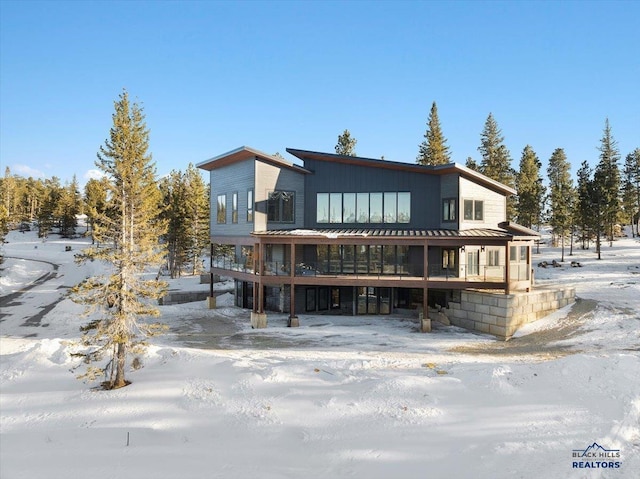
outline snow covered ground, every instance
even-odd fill
[[[575,285],[580,302],[524,328],[508,343],[453,327],[437,326],[432,334],[420,334],[416,321],[395,316],[361,317],[300,315],[301,328],[286,328],[286,316],[270,314],[268,329],[251,330],[248,312],[234,307],[229,294],[218,297],[218,310],[207,310],[203,302],[161,307],[163,320],[172,332],[154,339],[143,360],[143,367],[127,373],[132,385],[116,391],[99,391],[76,379],[78,360],[70,355],[72,341],[79,338],[82,308],[63,297],[68,288],[95,271],[96,263],[80,267],[73,263],[73,253],[86,245],[86,240],[38,240],[34,233],[11,232],[4,247],[5,262],[0,273],[0,475],[3,479],[36,478],[442,478],[638,478],[640,469],[640,241],[628,237],[603,248],[603,259],[597,262],[593,251],[577,251],[561,268],[535,269],[538,283],[561,282]],[[544,246],[533,261],[561,259],[557,249]],[[172,288],[207,288],[192,277],[172,283]],[[580,261],[582,268],[570,268],[570,260]]]

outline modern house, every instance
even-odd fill
[[[515,193],[513,189],[461,165],[429,166],[293,149],[286,151],[297,159],[296,163],[245,146],[201,162],[198,167],[210,172],[211,198],[211,273],[231,277],[235,280],[236,305],[252,310],[252,324],[258,328],[266,325],[266,311],[289,312],[290,326],[298,325],[297,313],[327,313],[348,315],[406,313],[428,320],[430,307],[445,313],[456,324],[506,337],[512,335],[507,324],[501,328],[493,317],[513,315],[513,304],[504,302],[518,292],[528,292],[532,289],[531,247],[538,233],[506,221],[506,198]],[[468,293],[488,295],[485,326],[480,316],[470,319],[465,303]],[[489,319],[490,306],[495,314]]]

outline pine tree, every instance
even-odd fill
[[[515,187],[515,173],[511,165],[511,161],[510,152],[503,143],[504,138],[492,114],[490,113],[485,123],[484,128],[481,134],[481,144],[478,149],[482,156],[482,160],[480,166],[480,172],[486,176],[506,185],[510,187]],[[507,219],[510,220],[515,216],[515,200],[512,196],[507,199]]]
[[[69,238],[74,236],[77,223],[77,216],[81,211],[81,200],[76,176],[74,175],[71,183],[67,184],[62,190],[57,209],[56,214],[60,222],[60,232],[62,236]]]
[[[87,227],[91,229],[92,244],[95,244],[95,237],[94,233],[96,224],[106,213],[107,209],[107,192],[109,188],[109,183],[108,178],[104,177],[99,180],[91,178],[86,184],[84,196],[85,208],[88,222]]]
[[[183,264],[187,261],[187,255],[189,239],[188,234],[188,224],[189,220],[188,211],[187,189],[181,172],[173,170],[169,175],[162,180],[160,187],[163,197],[163,207],[162,217],[166,220],[167,226],[167,230],[164,237],[167,248],[167,265],[171,278],[179,277],[182,269]]]
[[[43,200],[37,216],[38,222],[38,236],[46,239],[56,226],[60,226],[59,215],[59,208],[63,190],[59,179],[55,176],[44,181],[44,188],[45,192]]]
[[[595,219],[594,201],[592,195],[593,190],[592,177],[592,171],[587,162],[583,161],[580,168],[577,172],[576,205],[575,211],[576,219],[576,225],[580,232],[580,237],[582,244],[582,249],[588,249],[588,243],[593,231],[595,227]]]
[[[570,230],[572,222],[572,206],[571,202],[573,186],[570,171],[570,164],[563,149],[558,147],[552,154],[549,163],[547,171],[549,182],[550,198],[550,216],[549,221],[555,235],[560,238],[562,247],[562,256],[561,261],[564,261],[564,240],[566,235]]]
[[[424,135],[425,140],[421,143],[416,161],[419,165],[436,165],[447,164],[451,161],[446,139],[442,133],[437,110],[436,102],[433,101],[428,120],[427,129]]]
[[[109,137],[99,149],[96,165],[108,177],[111,211],[96,225],[95,238],[106,247],[86,249],[79,261],[101,260],[111,267],[108,275],[93,277],[74,287],[72,296],[75,301],[87,305],[87,313],[97,314],[98,318],[86,332],[84,340],[88,348],[86,358],[90,361],[99,360],[105,352],[112,357],[104,368],[92,368],[87,372],[88,378],[102,372],[110,378],[102,385],[109,389],[126,386],[125,369],[127,355],[134,351],[144,338],[157,332],[161,327],[146,321],[147,317],[159,316],[159,312],[152,302],[161,296],[166,285],[154,279],[148,280],[142,275],[148,266],[160,264],[165,252],[158,241],[166,228],[160,218],[160,194],[155,177],[155,165],[148,150],[149,136],[142,109],[136,103],[130,104],[128,94],[125,90],[116,102]]]
[[[348,156],[356,156],[355,147],[357,140],[351,136],[349,130],[345,129],[341,136],[339,134],[337,145],[336,143],[335,150],[336,154]]]
[[[465,163],[465,166],[470,169],[474,171],[478,172],[480,171],[480,167],[477,163],[472,157],[468,157]]]
[[[636,234],[640,235],[640,148],[636,148],[633,152],[628,154],[625,159],[623,170],[623,182],[622,195],[623,207],[626,217],[630,221],[633,238]],[[634,229],[634,222],[635,224],[635,232]]]
[[[190,223],[189,235],[191,239],[188,251],[188,259],[192,265],[192,273],[197,274],[201,265],[200,257],[202,253],[210,244],[209,230],[210,210],[209,192],[206,184],[200,172],[194,165],[190,163],[187,168],[184,179],[187,189],[188,215]]]
[[[618,164],[620,157],[619,151],[617,147],[617,143],[612,136],[611,129],[608,119],[606,119],[604,131],[600,146],[597,148],[600,152],[600,161],[595,170],[594,177],[595,199],[599,206],[604,230],[609,239],[611,247],[613,242],[614,230],[620,208],[620,175]]]
[[[517,218],[519,223],[524,226],[530,228],[535,224],[539,224],[542,213],[544,193],[545,191],[540,173],[541,164],[535,152],[531,146],[527,145],[523,150],[518,172],[516,176],[516,189],[518,193],[517,212]]]

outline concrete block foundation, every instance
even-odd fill
[[[483,291],[463,291],[460,296],[460,302],[450,302],[448,309],[440,311],[448,317],[451,324],[475,331],[492,334],[501,339],[506,340],[510,339],[517,330],[526,324],[537,320],[555,311],[575,302],[575,289],[570,287],[540,288],[529,292],[519,292],[507,295]]]

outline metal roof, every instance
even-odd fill
[[[405,230],[365,228],[333,229],[285,229],[261,231],[254,231],[251,235],[258,236],[278,236],[321,237],[335,238],[352,236],[367,237],[383,237],[414,238],[418,237],[431,238],[496,238],[509,239],[513,235],[505,231],[489,229],[479,229],[457,230],[437,229],[433,230],[419,229],[405,229]]]

